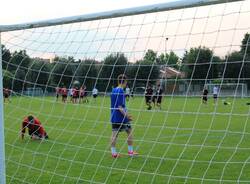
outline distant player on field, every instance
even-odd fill
[[[111,118],[112,130],[111,143],[111,147],[112,157],[115,158],[119,157],[119,155],[116,150],[116,143],[119,132],[124,131],[126,131],[127,135],[128,150],[128,154],[129,156],[133,156],[138,154],[133,149],[133,145],[132,128],[130,122],[133,118],[128,114],[125,103],[126,102],[125,97],[124,90],[122,90],[126,87],[127,83],[127,79],[125,75],[122,74],[118,76],[118,86],[114,88],[113,89],[111,95]]]
[[[78,103],[79,96],[79,92],[78,87],[74,87],[72,91],[72,96],[73,100],[72,98],[72,103],[74,104]]]
[[[207,104],[208,96],[208,90],[206,86],[203,91],[203,93],[202,100],[203,104]]]
[[[88,103],[88,93],[87,88],[84,84],[83,89],[84,87],[84,102],[87,103]]]
[[[93,96],[95,103],[96,101],[96,99],[98,95],[98,90],[95,86],[92,91],[92,96]]]
[[[125,95],[127,102],[129,100],[130,96],[130,87],[129,89],[128,84],[125,90]]]
[[[79,103],[82,103],[83,101],[85,90],[82,85],[79,90],[80,100],[79,98]]]
[[[151,102],[152,102],[153,90],[151,86],[151,84],[148,84],[145,94],[145,97],[146,105],[149,107],[146,109],[151,110],[152,109]]]
[[[22,123],[21,130],[21,139],[24,139],[24,135],[27,128],[28,129],[28,133],[33,140],[40,139],[48,139],[48,136],[40,121],[38,119],[31,115],[27,116],[29,117],[25,117]]]
[[[61,92],[61,88],[57,87],[56,88],[55,90],[56,94],[56,101],[58,101],[59,96]]]
[[[159,83],[156,89],[154,97],[153,96],[154,100],[153,98],[154,106],[156,104],[159,109],[161,109],[162,98],[163,90],[160,85]]]
[[[3,88],[3,92],[4,102],[8,101],[9,103],[10,101],[10,99],[9,98],[11,94],[11,90],[7,88]]]
[[[214,104],[216,104],[218,99],[219,88],[216,86],[213,87],[213,92]]]
[[[61,89],[62,97],[62,102],[66,103],[67,99],[67,96],[68,92],[66,87],[65,86]]]

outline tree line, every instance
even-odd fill
[[[159,79],[160,70],[166,66],[175,68],[177,70],[185,73],[186,79],[195,79],[194,82],[203,83],[207,80],[216,81],[223,79],[224,82],[247,82],[250,88],[250,38],[250,34],[246,33],[241,43],[240,50],[229,53],[223,57],[218,56],[210,49],[203,46],[191,48],[185,52],[182,58],[178,57],[172,50],[170,53],[158,53],[152,50],[148,50],[141,59],[131,63],[123,53],[112,53],[105,57],[101,62],[93,59],[79,59],[77,60],[73,57],[68,57],[56,56],[52,62],[45,61],[44,59],[34,58],[30,57],[25,50],[21,50],[12,52],[2,44],[2,57],[3,79],[3,84],[5,88],[10,88],[15,91],[25,90],[29,87],[38,87],[48,91],[53,91],[55,87],[70,87],[76,79],[90,90],[95,86],[101,91],[107,91],[116,85],[116,78],[119,74],[124,73],[129,77],[129,86],[133,87],[138,86],[145,86],[149,82],[153,84]]]

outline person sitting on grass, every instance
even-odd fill
[[[128,153],[129,156],[134,156],[139,154],[133,150],[133,145],[132,128],[130,122],[132,118],[128,113],[127,111],[125,102],[126,102],[125,98],[124,89],[126,87],[127,83],[127,77],[122,74],[118,76],[118,86],[114,88],[113,89],[111,95],[111,119],[112,131],[111,142],[111,146],[112,158],[116,158],[120,157],[116,150],[116,145],[117,139],[119,132],[124,131],[126,131],[127,135]]]
[[[48,139],[48,136],[46,132],[38,118],[35,117],[31,115],[25,117],[22,123],[21,130],[21,139],[23,140],[26,129],[28,129],[28,134],[30,135],[31,139],[35,140]]]

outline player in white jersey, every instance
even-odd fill
[[[214,104],[218,103],[217,102],[219,90],[220,89],[216,86],[213,87],[213,92]]]
[[[98,91],[96,87],[94,87],[92,91],[92,95],[94,99],[95,102],[98,95]]]
[[[127,86],[125,90],[125,94],[126,100],[129,100],[130,94],[130,88]]]

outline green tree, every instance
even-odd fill
[[[15,74],[14,72],[13,77],[14,79],[12,81],[13,90],[15,91],[19,91],[20,92],[26,90],[27,85],[26,87],[27,82],[26,84],[25,80],[26,76],[26,72],[25,70],[21,68],[17,68]]]
[[[79,60],[78,63],[75,74],[75,79],[79,81],[82,86],[82,84],[84,85],[88,88],[86,89],[92,89],[94,87],[96,80],[97,75],[97,71],[96,64],[97,66],[97,61],[89,59],[85,59],[87,60]]]
[[[29,68],[27,75],[28,86],[31,87],[40,87],[43,89],[47,88],[49,78],[50,70],[50,63],[49,63],[46,61],[41,60],[37,59],[34,59],[31,66]]]
[[[239,52],[235,51],[226,56],[224,62],[223,69],[222,71],[224,75],[223,77],[226,78],[232,79],[232,81],[237,80],[241,72],[242,66],[243,68],[242,64],[243,56],[241,52]]]
[[[6,88],[11,89],[12,85],[12,82],[14,78],[14,75],[10,72],[6,70],[3,69],[2,73],[3,71],[3,87]]]
[[[176,68],[176,69],[180,69],[179,68],[178,64],[179,58],[172,50],[169,54],[167,52],[166,54],[162,53],[157,59],[157,64],[161,65],[165,65]]]
[[[11,59],[11,53],[3,44],[2,46],[2,67],[3,69],[7,69],[7,67]]]
[[[152,51],[154,50],[149,49],[149,51],[148,49],[143,58],[144,62],[145,60],[153,62],[155,62],[157,58],[157,52]]]
[[[76,67],[76,63],[74,63],[74,59],[71,57],[65,58],[67,57],[56,57],[54,60],[54,62],[51,70],[52,76],[52,83],[56,85],[70,87],[74,79],[74,75]]]
[[[137,62],[129,65],[127,73],[128,73],[129,78],[134,79],[131,81],[131,85],[134,86],[145,86],[149,83],[153,84],[158,80],[159,76],[159,67],[156,61],[156,57],[157,55],[154,51],[150,50],[148,50],[148,51],[145,55],[142,60],[135,61]]]
[[[30,58],[25,50],[19,50],[21,51],[16,51],[12,54],[12,58],[11,58],[7,67],[5,68],[8,70],[13,72],[13,74],[16,70],[17,72],[17,69],[21,69],[25,72],[29,71],[28,70],[28,68],[31,62],[31,58]]]
[[[117,85],[117,83],[116,79],[119,74],[124,74],[127,72],[126,70],[128,62],[127,58],[125,57],[123,53],[113,53],[109,55],[104,59],[103,64],[101,68],[100,75],[97,83],[98,89],[103,90],[110,90],[112,87]]]
[[[184,55],[182,62],[184,65],[184,71],[187,72],[187,76],[188,78],[199,79],[209,79],[216,78],[218,77],[218,73],[219,67],[221,60],[218,56],[214,56],[214,55],[213,51],[208,48],[204,47],[199,47],[197,48],[192,48],[187,52]]]
[[[245,52],[247,56],[250,56],[250,34],[248,33],[247,32],[244,36],[243,40],[241,42],[241,49],[240,51],[244,56]]]

